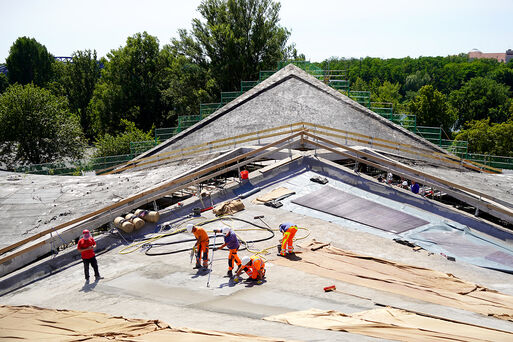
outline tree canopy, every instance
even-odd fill
[[[18,83],[24,85],[32,82],[39,86],[44,86],[52,79],[52,65],[54,62],[54,57],[47,51],[46,47],[39,43],[33,38],[19,37],[10,48],[9,55],[6,60],[6,64],[8,69],[8,76],[10,84]]]
[[[279,11],[281,4],[270,0],[203,0],[197,9],[204,19],[193,19],[191,31],[179,30],[179,39],[173,39],[173,48],[179,53],[201,66],[211,70],[213,78],[218,81],[219,90],[228,91],[239,89],[240,80],[251,80],[258,79],[258,71],[274,69],[278,61],[285,59],[295,53],[294,47],[286,45],[291,32],[280,25]]]
[[[84,145],[83,135],[77,117],[70,112],[65,98],[55,96],[49,90],[43,89],[31,84],[24,85],[13,84],[0,97],[0,134],[3,138],[0,143],[1,152],[0,157],[5,164],[10,165],[17,163],[29,163],[36,164],[50,162],[64,158],[78,159],[82,156]]]

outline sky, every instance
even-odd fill
[[[485,52],[504,52],[508,49],[513,49],[513,0],[484,1],[480,0],[328,0],[281,0],[280,23],[292,32],[288,43],[295,43],[299,53],[305,54],[307,60],[318,62],[333,57],[357,58],[366,57],[394,58],[428,56],[443,56],[466,53],[475,48]],[[81,1],[59,0],[0,0],[0,63],[4,62],[12,45],[18,37],[27,36],[46,46],[49,52],[55,56],[69,56],[75,51],[88,49],[97,51],[99,57],[106,56],[109,51],[125,45],[126,38],[144,30],[158,38],[161,46],[170,43],[171,39],[177,37],[177,29],[191,29],[191,19],[201,17],[196,10],[201,0],[93,0]]]

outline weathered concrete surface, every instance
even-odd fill
[[[143,156],[198,144],[219,139],[303,121],[318,124],[411,145],[445,153],[442,149],[373,112],[325,84],[294,65],[290,64],[200,122],[142,155]],[[349,140],[347,144],[354,145],[358,143]]]
[[[182,165],[172,164],[160,168],[116,175],[96,176],[52,176],[19,174],[0,172],[0,209],[4,214],[5,219],[0,228],[1,239],[0,249],[32,235],[115,203],[123,199],[162,183],[203,163],[201,159]]]
[[[188,252],[158,256],[147,256],[139,250],[123,255],[119,253],[124,246],[120,246],[98,256],[101,273],[105,278],[95,283],[84,284],[82,264],[77,263],[61,271],[1,297],[0,303],[10,305],[34,305],[51,308],[94,311],[139,318],[160,319],[174,326],[248,333],[258,335],[308,341],[373,341],[377,339],[352,334],[297,327],[261,320],[265,316],[310,308],[331,309],[349,313],[376,308],[376,303],[394,306],[503,330],[513,331],[513,323],[443,306],[423,302],[406,297],[315,276],[273,264],[275,249],[280,233],[272,239],[250,245],[253,251],[268,248],[267,280],[263,285],[234,284],[225,278],[227,251],[215,251],[210,287],[206,286],[208,273],[197,274],[192,268]],[[513,275],[498,272],[450,261],[438,255],[431,255],[425,251],[416,252],[391,240],[319,219],[251,203],[255,198],[272,189],[291,181],[291,177],[271,182],[266,189],[243,200],[247,209],[234,216],[261,225],[265,225],[254,216],[263,215],[265,223],[274,228],[284,221],[292,221],[309,229],[309,236],[304,239],[305,231],[300,230],[296,236],[300,245],[312,238],[332,243],[337,247],[360,253],[453,274],[460,278],[513,295]],[[246,223],[228,219],[205,225],[208,230],[226,225],[236,229],[243,240],[252,240],[270,236],[267,231],[257,229]],[[173,224],[175,228],[184,227],[189,219],[185,215],[190,212],[190,206],[201,206],[188,200],[187,208],[173,207],[163,211],[161,221]],[[151,248],[151,252],[169,251],[193,245],[191,241],[180,246],[172,245]],[[154,242],[169,242],[192,238],[184,232],[176,235],[160,239]],[[322,288],[332,284],[345,293],[325,293]],[[214,218],[211,212],[205,212],[202,217],[193,222]],[[149,238],[155,227],[147,225],[145,232]],[[250,255],[249,251],[240,251],[239,256]],[[124,236],[130,241],[137,236]],[[230,197],[231,190],[224,195]],[[371,298],[366,300],[355,296]],[[68,253],[78,253],[72,249]]]

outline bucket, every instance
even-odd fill
[[[201,214],[201,208],[193,208],[193,210],[192,211],[194,216],[200,216]]]

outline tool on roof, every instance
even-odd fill
[[[269,229],[273,229],[263,220],[264,216],[265,215],[258,215],[260,216],[255,216],[254,219],[257,220],[255,219],[260,219],[260,221],[262,221]]]
[[[320,184],[324,184],[328,183],[328,179],[324,177],[318,176],[314,177],[313,176],[310,180],[310,181],[315,182]]]
[[[209,287],[210,277],[212,272],[214,257],[214,252],[216,248],[216,244],[215,243],[217,235],[217,233],[215,233],[214,238],[214,248],[212,250],[212,255],[210,263],[210,268],[207,283],[207,287]]]
[[[278,208],[284,205],[280,202],[280,201],[286,198],[295,194],[295,192],[291,192],[291,193],[286,194],[275,199],[264,202],[264,205],[269,206],[274,208]]]

